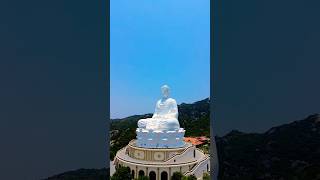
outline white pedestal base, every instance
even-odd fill
[[[148,130],[140,128],[137,128],[136,131],[137,135],[137,139],[136,144],[138,147],[151,148],[175,148],[182,147],[186,144],[185,143],[183,139],[184,138],[185,130],[182,128],[179,129],[174,131],[156,131]]]

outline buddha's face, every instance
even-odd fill
[[[168,98],[169,96],[169,92],[170,94],[169,89],[170,88],[166,85],[165,85],[161,87],[161,91],[164,98]]]

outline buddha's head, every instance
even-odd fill
[[[161,87],[161,91],[164,98],[168,98],[170,93],[170,89],[168,85],[164,85]]]

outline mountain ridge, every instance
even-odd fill
[[[272,127],[262,133],[250,133],[233,130],[221,137],[215,136],[219,161],[219,179],[222,180],[314,180],[320,180],[320,114],[313,114],[303,119]],[[185,136],[205,134],[209,131],[209,118],[210,101],[208,98],[191,104],[183,103],[179,105],[179,121],[182,127],[191,132]],[[152,113],[151,114],[136,115],[110,122],[110,143],[115,143],[110,148],[110,158],[112,152],[116,153],[118,148],[125,146],[131,139],[135,137],[135,130],[137,121],[142,118],[152,117]],[[101,178],[101,174],[105,173],[105,169],[81,169],[74,171],[68,172],[48,178],[48,180],[69,180],[78,179],[77,174],[83,179],[93,180]]]
[[[219,175],[221,180],[240,179],[250,180],[257,179],[291,179],[296,180],[305,179],[320,179],[320,162],[317,160],[320,159],[320,118],[319,114],[313,114],[304,119],[297,121],[270,128],[270,129],[263,133],[246,133],[238,131],[232,131],[224,136],[222,137],[216,137],[216,141],[219,161]]]

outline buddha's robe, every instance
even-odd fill
[[[152,118],[142,119],[141,118],[138,122],[138,127],[141,128],[149,130],[168,130],[166,131],[178,130],[180,127],[178,119],[178,109],[177,104],[175,100],[171,98],[163,98],[159,100],[158,100],[156,104],[155,111]]]

